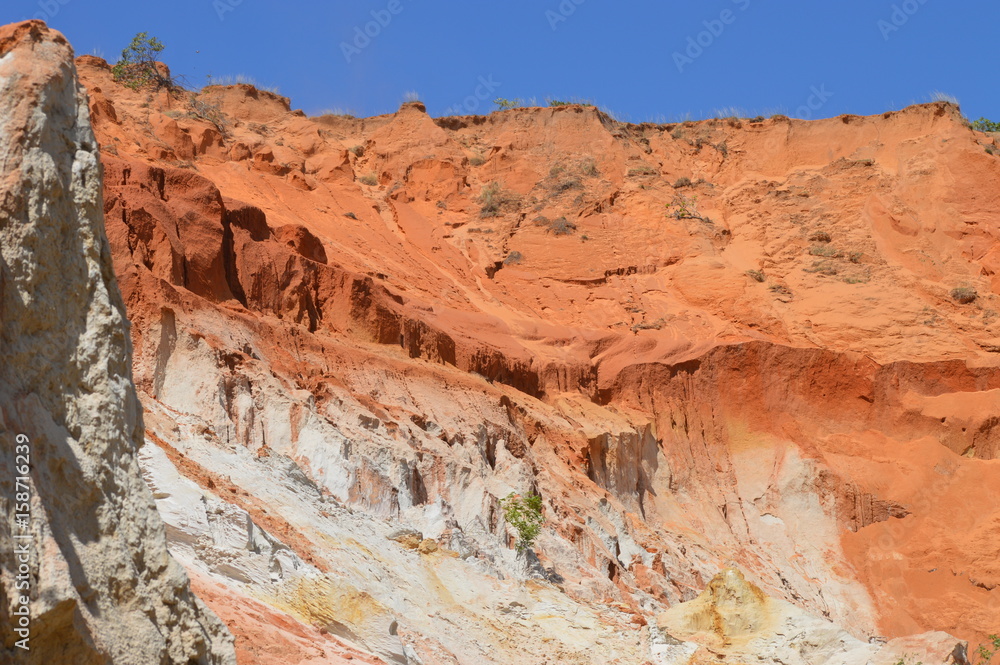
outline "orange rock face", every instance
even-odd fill
[[[378,118],[306,117],[281,97],[243,85],[179,94],[133,92],[113,82],[106,62],[86,55],[78,60],[104,162],[106,224],[132,326],[136,381],[145,398],[151,432],[176,444],[186,414],[202,419],[207,438],[262,459],[273,455],[293,460],[323,496],[388,520],[427,519],[436,505],[455,522],[431,535],[445,548],[451,532],[479,520],[486,538],[507,541],[497,502],[509,490],[537,489],[545,499],[546,531],[536,548],[541,566],[581,603],[619,603],[641,618],[698,594],[718,570],[735,563],[764,591],[841,624],[858,637],[946,631],[975,645],[1000,628],[1000,331],[1000,158],[983,150],[997,138],[968,129],[955,107],[933,103],[875,117],[848,116],[809,122],[782,118],[628,126],[586,106],[518,109],[485,116],[433,119],[418,102]],[[211,581],[202,581],[203,598],[231,625],[247,662],[342,662],[313,655],[320,634],[266,612],[234,611]],[[291,524],[298,555],[322,562],[330,545],[281,507],[248,500],[239,504],[260,524]],[[350,434],[347,452],[309,434],[319,419]],[[296,655],[267,661],[265,644],[280,632]],[[226,471],[198,474],[180,467],[200,485]]]

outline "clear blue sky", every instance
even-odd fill
[[[966,116],[1000,119],[1000,88],[997,84],[999,4],[996,0],[739,0],[638,2],[630,0],[284,0],[170,0],[4,0],[0,14],[3,23],[39,16],[67,35],[79,54],[96,53],[113,62],[135,32],[148,31],[167,45],[162,58],[191,84],[201,87],[207,76],[247,75],[291,98],[293,106],[312,114],[331,108],[368,116],[395,110],[409,91],[416,92],[433,116],[455,107],[488,112],[494,98],[588,99],[633,122],[705,117],[732,106],[752,115],[779,112],[798,117],[827,117],[844,113],[873,114],[928,100],[936,90],[958,97]]]

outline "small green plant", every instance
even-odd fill
[[[860,264],[864,255],[862,252],[859,251],[849,252],[848,259],[852,264]]]
[[[766,276],[763,271],[759,270],[751,269],[752,270],[747,270],[745,274],[753,279],[757,282],[762,283],[766,280]]]
[[[539,534],[544,520],[542,513],[542,497],[537,494],[531,494],[526,497],[511,493],[500,502],[506,521],[517,531],[519,539],[516,545],[518,553],[522,553],[531,547]]]
[[[166,47],[155,37],[149,37],[147,32],[139,32],[122,52],[119,61],[112,67],[112,74],[115,81],[122,84],[131,89],[138,90],[148,87],[159,89],[164,87],[173,88],[175,84],[171,78],[161,73],[156,64],[157,55]]]
[[[915,662],[915,663],[911,661],[911,657],[909,654],[905,654],[897,658],[899,659],[892,664],[895,665],[923,665],[922,661]]]
[[[370,186],[374,186],[378,184],[378,181],[376,177],[373,173],[363,175],[357,179],[358,181],[365,185]]]
[[[694,196],[689,198],[682,195],[676,195],[672,203],[666,205],[668,216],[678,219],[698,219],[706,222],[711,223],[710,219],[701,215],[697,209],[697,203],[698,197]]]
[[[973,302],[977,299],[978,295],[977,291],[973,287],[964,286],[952,289],[950,295],[952,299],[961,304],[968,304]]]
[[[507,110],[524,106],[523,100],[518,98],[512,99],[500,98],[496,98],[493,103],[494,103],[498,110]]]
[[[1000,637],[996,634],[992,634],[988,635],[989,642],[986,644],[980,643],[973,655],[977,657],[973,665],[987,665],[992,662],[993,656],[1000,652]]]
[[[971,123],[972,128],[977,131],[986,132],[1000,132],[1000,122],[996,122],[982,117],[977,120],[972,122]]]

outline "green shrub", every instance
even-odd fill
[[[517,531],[519,539],[516,546],[519,553],[523,552],[531,547],[539,534],[544,520],[542,513],[542,497],[534,493],[524,497],[512,493],[500,501],[506,522]]]
[[[115,81],[122,84],[131,89],[138,90],[148,87],[159,89],[165,87],[169,89],[175,86],[171,78],[163,74],[157,69],[156,60],[159,53],[164,50],[164,46],[156,37],[149,37],[147,32],[139,32],[132,40],[128,47],[123,49],[120,60],[112,67],[112,74]]]
[[[982,116],[981,118],[971,123],[972,128],[978,131],[985,132],[1000,132],[1000,122],[996,122],[989,120]]]
[[[979,645],[974,653],[976,657],[975,665],[986,665],[992,662],[993,656],[1000,652],[1000,636],[991,633],[988,637],[989,643]]]

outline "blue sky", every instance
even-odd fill
[[[277,89],[310,115],[331,109],[368,116],[393,111],[413,91],[434,115],[491,111],[494,97],[530,99],[586,99],[608,109],[621,119],[636,122],[708,117],[735,106],[744,115],[783,113],[797,117],[828,117],[843,113],[874,114],[929,100],[935,90],[957,97],[966,116],[1000,119],[1000,88],[996,83],[1000,4],[994,0],[739,0],[639,2],[628,0],[364,0],[322,2],[311,0],[173,0],[169,2],[102,0],[4,0],[0,15],[4,23],[39,16],[68,36],[78,54],[97,53],[113,62],[135,33],[146,30],[167,45],[161,57],[192,86],[203,86],[207,75],[218,77],[244,75]]]

